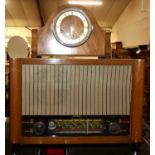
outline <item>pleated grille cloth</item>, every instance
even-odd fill
[[[22,67],[22,115],[129,115],[130,113],[131,96],[132,84],[132,65],[58,65],[50,64],[46,65],[30,64],[23,64]]]

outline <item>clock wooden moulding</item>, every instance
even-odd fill
[[[52,13],[50,17],[44,27],[41,28],[38,32],[37,54],[37,55],[44,56],[49,55],[66,56],[64,55],[73,56],[93,56],[104,57],[105,55],[105,31],[101,29],[97,23],[91,12],[85,8],[81,6],[73,5],[65,5],[57,9],[57,11]],[[53,21],[55,17],[56,17],[59,12],[67,8],[77,8],[82,10],[88,17],[93,27],[92,31],[88,39],[82,45],[74,47],[70,47],[63,45],[62,44],[58,42],[53,33],[51,28],[53,25]]]

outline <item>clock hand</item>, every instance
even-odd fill
[[[74,27],[72,26],[70,26],[70,31],[71,37],[73,37],[74,29]]]

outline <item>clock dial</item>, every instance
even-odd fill
[[[53,26],[52,28],[55,38],[62,44],[66,46],[72,47],[79,46],[85,42],[86,42],[89,37],[91,33],[92,27],[91,23],[88,17],[82,10],[75,8],[69,8],[62,11],[58,14],[54,20]]]
[[[71,15],[69,16],[68,16],[64,19],[63,19],[61,23],[61,27],[60,31],[64,37],[65,37],[71,40],[74,40],[78,38],[82,35],[84,26],[82,21],[80,20],[81,19],[75,16]],[[58,28],[59,30],[59,27]]]

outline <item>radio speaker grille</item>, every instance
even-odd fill
[[[56,65],[50,64],[46,65],[30,64],[23,64],[22,67],[22,115],[57,115],[55,116],[64,115],[81,115],[85,116],[92,115],[130,115],[131,94],[132,84],[132,65]]]

